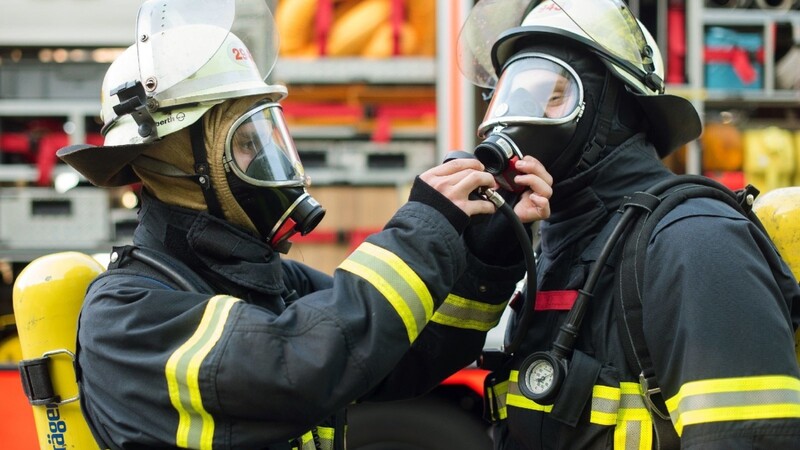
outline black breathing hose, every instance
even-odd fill
[[[532,243],[525,226],[517,216],[512,207],[506,202],[504,198],[491,188],[481,187],[475,192],[481,197],[493,203],[497,210],[507,217],[511,224],[516,237],[522,247],[526,267],[527,279],[524,301],[520,307],[522,311],[514,335],[509,343],[503,350],[504,354],[511,355],[518,349],[530,325],[535,308],[537,289],[537,278],[535,256]],[[451,151],[446,155],[444,162],[459,158],[476,159],[474,154],[462,151]]]
[[[517,216],[512,207],[494,190],[487,188],[482,188],[477,191],[481,196],[493,203],[498,210],[509,219],[515,234],[522,247],[526,266],[527,278],[525,300],[521,306],[522,311],[514,335],[508,345],[504,348],[503,352],[510,355],[516,351],[524,338],[533,316],[537,293],[536,284],[537,279],[535,257],[531,240],[524,225]]]

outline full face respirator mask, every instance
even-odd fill
[[[580,78],[571,67],[559,59],[543,53],[530,52],[519,54],[510,60],[499,79],[482,122],[478,129],[478,136],[483,140],[475,148],[474,155],[485,166],[485,170],[493,175],[501,188],[516,193],[524,191],[525,187],[516,185],[513,180],[518,173],[514,168],[514,163],[527,155],[532,155],[550,170],[564,160],[564,152],[574,136],[578,122],[584,111],[584,91]]]
[[[312,231],[324,217],[325,211],[315,199],[309,195],[306,189],[309,182],[285,123],[280,105],[274,102],[264,102],[256,105],[233,123],[225,141],[224,164],[227,180],[234,197],[253,222],[259,232],[272,247],[279,249],[293,235],[298,232],[303,235]]]

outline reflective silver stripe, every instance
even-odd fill
[[[413,270],[405,262],[392,252],[372,244],[364,242],[338,267],[361,277],[368,282],[383,295],[399,315],[407,330],[409,341],[413,342],[430,319],[433,313],[433,301],[426,285]]]
[[[788,376],[758,376],[694,381],[684,384],[675,396],[667,400],[666,404],[677,432],[681,435],[684,427],[688,425],[725,421],[800,418],[800,379]]]
[[[440,324],[459,328],[470,329],[481,331],[487,331],[494,327],[499,321],[507,303],[496,305],[484,303],[451,294],[445,300],[445,301],[436,311],[431,320]]]

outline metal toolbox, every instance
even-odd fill
[[[63,194],[48,188],[27,188],[0,188],[0,246],[8,248],[37,248],[70,249],[92,248],[110,239],[111,231],[108,193],[102,189],[87,187],[75,188]]]

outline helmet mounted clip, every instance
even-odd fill
[[[135,121],[138,127],[137,130],[139,135],[144,138],[146,142],[150,140],[155,140],[158,136],[154,133],[156,124],[148,108],[148,100],[143,86],[139,80],[129,81],[113,89],[110,93],[111,96],[117,96],[120,101],[118,105],[113,106],[113,111],[119,116],[130,115]]]

